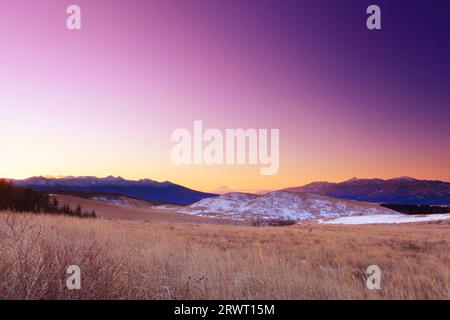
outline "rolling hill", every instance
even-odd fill
[[[272,220],[285,220],[296,221],[326,219],[348,216],[393,214],[395,211],[372,204],[339,199],[317,194],[292,192],[286,191],[276,191],[261,195],[240,193],[229,193],[218,197],[205,199],[180,210],[180,212],[194,215],[239,220],[251,220],[255,219]]]

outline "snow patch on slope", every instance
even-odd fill
[[[391,224],[406,223],[423,222],[445,220],[450,219],[450,214],[439,214],[423,216],[419,215],[391,214],[393,215],[371,215],[365,216],[343,217],[325,221],[321,220],[318,222],[328,224],[348,224],[352,225],[367,224]]]

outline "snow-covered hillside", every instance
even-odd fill
[[[309,220],[326,219],[350,216],[367,215],[375,215],[394,214],[392,210],[377,205],[338,199],[327,196],[310,193],[301,193],[285,191],[275,191],[264,195],[259,195],[240,193],[231,193],[213,198],[204,199],[181,210],[181,212],[194,215],[229,218],[234,219],[250,219],[293,220],[298,221]]]

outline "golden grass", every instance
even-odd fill
[[[59,203],[63,204],[64,203],[69,205],[73,210],[80,204],[84,210],[90,212],[95,210],[98,217],[109,219],[134,220],[150,222],[166,221],[167,222],[176,222],[218,224],[235,224],[232,221],[223,219],[213,219],[185,214],[179,213],[174,210],[162,210],[150,205],[144,201],[138,201],[132,206],[125,206],[109,204],[104,202],[89,199],[85,199],[73,196],[63,195],[51,196],[58,199]]]
[[[260,228],[224,225],[208,225],[184,223],[128,221],[99,219],[87,220],[57,216],[0,213],[0,299],[450,299],[450,235],[448,223],[436,224],[377,226],[329,226],[313,224],[285,227],[268,227]],[[371,264],[380,265],[382,272],[382,290],[372,291],[365,287],[366,269]],[[82,273],[82,290],[68,290],[65,284],[67,265],[79,265]]]

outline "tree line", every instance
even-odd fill
[[[56,198],[51,199],[48,193],[40,191],[36,191],[30,188],[23,188],[14,186],[11,182],[0,178],[0,211],[9,211],[21,213],[27,212],[36,213],[41,213],[58,214],[78,217],[83,218],[96,218],[97,216],[95,211],[87,212],[82,209],[81,205],[78,205],[74,210],[66,203],[61,206]]]
[[[390,204],[384,203],[380,206],[388,208],[395,211],[406,214],[441,214],[450,213],[450,206],[424,205],[416,205],[394,204]]]

